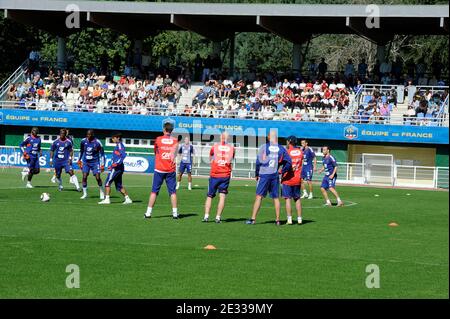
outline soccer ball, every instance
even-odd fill
[[[46,202],[50,201],[50,194],[48,193],[42,193],[40,197],[41,201]]]

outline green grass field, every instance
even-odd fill
[[[42,173],[33,180],[34,189],[25,189],[17,169],[0,170],[0,298],[448,298],[449,258],[448,192],[338,186],[346,207],[324,207],[317,187],[314,200],[303,200],[305,225],[275,225],[272,205],[269,199],[265,200],[256,225],[244,225],[250,214],[255,188],[254,181],[232,181],[222,224],[202,223],[204,198],[207,188],[207,179],[194,179],[195,188],[190,192],[184,187],[179,192],[179,210],[183,218],[173,221],[165,187],[163,187],[151,220],[143,220],[151,184],[151,176],[125,174],[124,181],[135,204],[125,207],[121,204],[122,198],[115,192],[110,206],[98,206],[97,188],[93,186],[89,189],[90,198],[82,202],[65,175],[65,190],[59,193],[50,181],[51,173]],[[80,289],[66,289],[66,267],[74,263],[80,268]],[[368,289],[365,284],[368,264],[379,265],[381,289]],[[45,204],[38,199],[43,191],[51,193],[51,201]],[[216,246],[218,250],[203,250],[208,243]],[[388,227],[391,221],[397,222],[399,227]]]

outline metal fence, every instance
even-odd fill
[[[426,188],[433,189],[449,189],[449,167],[433,167],[421,166],[374,164],[373,162],[361,163],[354,163],[342,162],[338,164],[338,184],[370,185],[398,187]],[[237,147],[235,159],[233,163],[232,177],[237,178],[251,179],[255,177],[255,163],[258,148]],[[194,161],[192,167],[192,172],[194,176],[209,176],[210,170],[209,153],[210,145],[194,145],[195,152]],[[0,168],[4,168],[20,166],[20,153],[17,147],[5,146],[0,146]],[[146,150],[141,152],[130,152],[129,156],[141,156],[148,158],[153,155],[153,145]],[[313,181],[321,181],[323,176],[316,171],[313,175]],[[320,159],[321,153],[315,153]],[[320,167],[319,160],[316,168]],[[77,149],[75,156],[79,155]]]

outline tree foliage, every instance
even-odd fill
[[[0,19],[0,56],[2,63],[0,67],[0,80],[4,79],[27,57],[31,47],[37,46],[44,60],[55,62],[57,50],[57,38],[51,34],[22,25],[8,19],[4,19],[1,14]],[[116,52],[125,62],[133,47],[133,39],[129,36],[104,28],[88,28],[67,37],[68,56],[73,59],[76,69],[83,70],[96,63],[105,49],[111,61]],[[261,69],[284,70],[292,67],[292,43],[275,35],[264,33],[237,33],[235,45],[235,67],[247,69],[249,58],[254,57]],[[326,58],[330,70],[340,70],[350,57],[357,63],[364,57],[370,65],[375,62],[376,45],[356,35],[317,35],[309,42],[305,58],[306,63],[311,59]],[[198,52],[203,58],[212,52],[212,42],[195,33],[183,31],[164,31],[144,40],[144,50],[149,52],[152,58],[152,63],[157,64],[161,56],[165,55],[171,59],[171,63],[175,65],[178,55],[184,62],[192,62]],[[448,66],[449,36],[398,36],[388,44],[390,59],[400,58],[404,63],[417,61],[423,56],[429,65],[435,56]],[[395,0],[308,0],[294,1],[272,0],[268,1],[258,0],[247,0],[248,3],[340,3],[429,4],[441,3],[443,1]],[[227,40],[222,43],[223,51],[221,56],[224,60],[224,66],[228,66],[229,44]],[[207,2],[238,2],[231,0],[226,1],[216,0],[208,0]],[[181,2],[193,2],[189,1],[170,0]],[[202,0],[195,0],[195,2],[206,2]]]

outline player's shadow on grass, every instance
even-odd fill
[[[248,220],[248,218],[226,218],[228,219],[223,219],[223,222],[240,222]]]
[[[313,220],[304,220],[306,219],[303,220],[301,225],[305,225],[306,224],[316,222]],[[274,224],[277,222],[273,221],[266,221],[264,222],[260,223],[262,224]],[[287,224],[287,221],[281,221],[282,226]],[[296,225],[297,225],[297,222],[294,218],[293,220],[293,224]]]
[[[190,213],[186,214],[179,214],[179,219],[187,218],[195,216],[198,216],[198,214]],[[152,220],[154,218],[171,218],[174,216],[170,215],[160,215],[158,216],[152,216]]]

